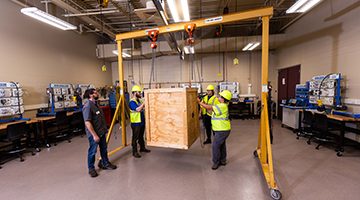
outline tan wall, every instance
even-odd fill
[[[93,34],[81,35],[72,31],[64,31],[51,26],[21,14],[20,10],[22,7],[10,1],[4,1],[0,9],[0,51],[1,65],[0,82],[16,81],[20,83],[21,87],[27,90],[31,93],[31,98],[24,97],[24,104],[29,105],[47,103],[47,98],[45,90],[49,85],[49,83],[73,83],[71,84],[88,83],[97,86],[111,85],[111,70],[110,63],[107,63],[108,72],[101,72],[102,61],[97,58],[95,54],[96,45],[100,39]]]
[[[287,45],[275,51],[276,59],[274,67],[270,72],[273,76],[277,76],[277,69],[279,69],[301,64],[301,83],[308,81],[314,76],[321,75],[325,75],[329,73],[341,73],[345,78],[344,82],[346,87],[343,95],[347,98],[360,99],[360,81],[359,76],[360,70],[359,66],[360,44],[360,28],[359,24],[360,14],[359,1],[330,0],[332,1],[324,1],[288,28],[286,29]],[[360,106],[350,106],[354,112],[360,113]]]
[[[227,68],[228,82],[240,82],[240,92],[246,94],[248,93],[248,83],[252,83],[252,92],[261,98],[261,51],[253,51],[251,52],[238,52],[237,56],[239,61],[239,65],[233,65],[233,60],[235,57],[235,52],[229,52],[227,56]],[[178,83],[189,83],[189,57],[187,54],[184,61],[180,61],[179,56],[169,56],[157,57],[155,62],[157,73],[157,81],[168,83],[166,84],[162,84],[162,88],[169,88],[172,86],[178,86]],[[223,69],[224,63],[223,58],[223,54],[216,53],[212,54],[203,54],[203,73],[204,83],[202,83],[202,91],[206,91],[207,85],[211,84],[218,85],[218,82],[224,82],[224,73]],[[143,83],[144,87],[148,87],[148,85],[150,78],[151,60],[133,60],[133,70],[131,69],[131,61],[124,61],[124,79],[128,81],[129,88],[132,87],[130,74],[134,73],[134,79],[135,84]],[[118,67],[118,62],[112,62],[112,69],[113,73],[112,77],[113,83],[117,80],[119,80]],[[272,65],[274,56],[270,53],[269,58],[269,65]],[[200,55],[197,54],[199,70],[201,70],[201,66]],[[219,65],[222,76],[218,78],[219,69]],[[274,77],[270,77],[269,80],[275,80]],[[196,62],[194,62],[194,67],[196,66]]]

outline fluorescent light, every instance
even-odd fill
[[[180,21],[179,16],[177,12],[177,8],[175,4],[175,1],[173,0],[169,0],[168,2],[171,13],[175,22],[179,22]]]
[[[184,18],[184,21],[190,21],[190,17],[189,12],[188,4],[187,0],[181,0],[182,10]]]
[[[253,44],[253,46],[248,49],[250,51],[257,47],[258,45],[259,47],[260,42],[256,42],[258,43]]]
[[[286,11],[286,13],[295,13],[298,8],[299,8],[309,0],[298,0],[297,2]]]
[[[249,49],[247,48],[251,48],[249,47],[253,45],[253,43],[249,43],[249,44],[245,46],[242,50],[245,51]]]
[[[301,13],[306,11],[312,7],[319,2],[321,1],[319,0],[298,0],[297,2],[286,11],[286,13]]]
[[[195,52],[194,47],[186,46],[184,46],[185,55],[186,54],[194,54]]]
[[[71,24],[56,17],[38,9],[35,7],[29,7],[27,8],[23,8],[21,9],[21,13],[46,23],[50,25],[54,26],[63,30],[70,30],[77,29],[77,27]]]
[[[132,56],[124,52],[122,52],[122,57],[130,57]],[[112,52],[117,55],[118,55],[118,50],[113,50]]]
[[[313,0],[309,2],[300,9],[299,12],[304,12],[311,8],[312,7],[320,1],[321,0]]]

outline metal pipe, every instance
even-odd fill
[[[112,10],[110,11],[94,12],[86,13],[70,14],[64,14],[61,16],[68,17],[75,17],[82,16],[95,15],[106,14],[113,13],[117,13],[121,11],[116,10]]]

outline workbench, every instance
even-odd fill
[[[41,128],[44,132],[44,142],[47,147],[51,147],[51,146],[48,142],[48,131],[47,122],[51,120],[53,120],[57,117],[54,115],[51,115],[47,116],[40,116],[32,118],[30,118],[30,120],[34,120],[39,123],[39,127],[41,127],[40,131],[41,133]],[[67,112],[67,116],[71,116],[76,112],[82,112],[80,111],[70,111],[72,112]]]
[[[38,153],[41,150],[38,147],[39,142],[39,138],[37,134],[38,132],[37,120],[29,119],[31,120],[18,120],[10,122],[0,123],[0,130],[6,130],[8,125],[24,122],[29,125],[33,125],[34,135],[34,147]],[[28,136],[28,141],[31,141],[31,137],[29,133]]]
[[[360,134],[360,130],[358,129],[353,128],[349,127],[346,126],[346,123],[356,123],[360,122],[360,119],[356,119],[353,117],[346,116],[342,115],[338,115],[334,114],[335,115],[330,114],[326,114],[329,120],[330,119],[339,122],[340,122],[340,136],[338,144],[337,154],[338,156],[342,156],[342,154],[344,151],[344,146],[350,146],[344,144],[345,136],[345,131],[349,131],[358,134]],[[302,111],[304,110],[299,110],[299,129],[301,132],[301,127]],[[311,111],[314,113],[315,113],[315,111]]]

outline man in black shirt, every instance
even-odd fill
[[[97,146],[99,145],[102,162],[100,161],[98,166],[103,169],[116,169],[118,166],[113,165],[109,162],[107,150],[106,135],[107,131],[107,127],[104,115],[101,107],[97,103],[99,95],[95,89],[92,88],[85,91],[84,98],[88,98],[89,100],[84,106],[82,110],[85,126],[86,134],[89,141],[88,160],[88,167],[90,176],[94,177],[98,176],[94,166],[95,160],[95,155],[97,150]]]

